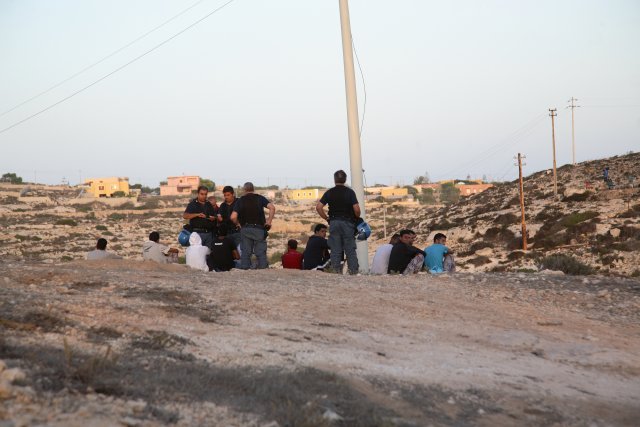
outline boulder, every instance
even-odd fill
[[[483,256],[488,257],[492,256],[494,252],[492,248],[486,247],[488,248],[485,248],[479,249],[475,251],[475,255],[479,256]]]

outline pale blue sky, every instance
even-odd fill
[[[366,183],[410,183],[413,177],[428,171],[432,179],[480,177],[511,179],[517,175],[512,158],[519,150],[527,155],[526,174],[551,166],[551,126],[547,108],[557,107],[557,153],[559,165],[571,162],[571,123],[566,101],[572,96],[579,98],[576,114],[576,140],[578,161],[640,150],[640,1],[480,1],[350,0],[352,31],[364,73],[368,95],[362,142]],[[218,183],[238,184],[248,180],[281,185],[330,184],[333,171],[342,167],[350,174],[338,0],[238,0],[145,57],[62,104],[0,135],[0,172],[17,172],[28,180],[58,184],[64,176],[73,184],[88,176],[129,176],[131,181],[156,186],[164,177],[184,173],[209,177]],[[192,5],[197,1],[0,0],[0,113],[68,77]],[[96,67],[47,94],[1,117],[0,130],[54,103],[116,69],[226,2],[221,0],[204,0],[179,18]],[[360,110],[365,99],[358,74]]]

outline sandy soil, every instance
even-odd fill
[[[342,276],[323,273],[276,270],[202,274],[177,265],[164,266],[134,261],[104,261],[49,265],[10,261],[0,266],[0,357],[6,366],[0,380],[0,426],[35,425],[281,425],[637,425],[640,415],[640,281],[611,277],[569,277],[552,274],[459,274],[447,276]]]

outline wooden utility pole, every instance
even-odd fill
[[[524,197],[523,181],[522,166],[522,160],[523,156],[519,152],[517,156],[519,171],[519,188],[520,196],[521,218],[521,225],[522,243],[522,247],[523,251],[527,251],[527,236],[525,216]]]
[[[557,199],[558,195],[557,186],[557,180],[556,159],[556,155],[555,132],[555,124],[554,117],[557,116],[556,109],[549,109],[551,119],[552,123],[552,137],[553,159],[553,169],[554,191],[554,199]]]
[[[570,102],[570,105],[566,108],[571,108],[572,118],[572,157],[574,167],[576,164],[575,140],[574,125],[574,109],[580,107],[574,103],[578,100],[576,99],[572,97],[568,102]]]

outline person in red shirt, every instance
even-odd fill
[[[297,251],[297,247],[298,243],[295,239],[290,239],[287,244],[289,250],[281,257],[283,268],[288,269],[302,269],[303,254]]]

